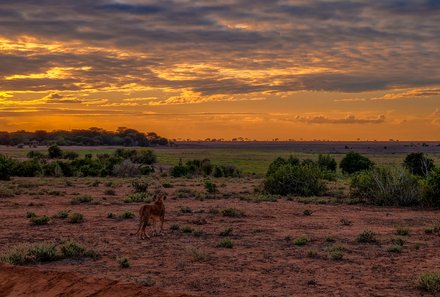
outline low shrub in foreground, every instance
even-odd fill
[[[217,247],[224,248],[229,248],[229,249],[233,248],[233,244],[232,240],[228,239],[223,239],[225,240],[220,241],[217,246]]]
[[[45,216],[34,216],[30,218],[30,220],[32,225],[45,225],[49,223],[50,219],[48,216],[44,215]]]
[[[83,196],[78,196],[71,199],[70,203],[73,205],[83,204],[87,203],[91,203],[93,200],[93,198],[91,196],[87,195],[81,195]]]
[[[374,232],[366,230],[359,234],[356,240],[360,243],[375,243],[377,242],[376,235]]]
[[[418,288],[429,292],[440,292],[440,271],[436,271],[434,272],[429,272],[421,274],[417,279],[416,282]]]
[[[84,222],[84,216],[80,213],[72,213],[68,218],[68,222],[72,224],[75,224]]]
[[[128,258],[124,257],[123,258],[119,258],[118,261],[119,266],[122,268],[128,268],[130,267],[130,263]]]
[[[222,215],[226,217],[243,217],[244,215],[245,214],[241,211],[237,209],[233,208],[227,208],[222,210]]]
[[[150,194],[145,192],[140,192],[138,193],[134,193],[127,196],[123,201],[125,203],[137,203],[141,202],[146,203],[150,203],[152,200],[152,198]]]
[[[73,241],[67,242],[59,245],[49,242],[45,242],[34,244],[20,244],[4,252],[0,256],[0,261],[14,265],[24,265],[48,262],[69,258],[91,257],[95,258],[98,254],[92,250],[88,250],[82,245]]]

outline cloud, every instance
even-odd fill
[[[398,93],[390,93],[379,97],[365,98],[355,98],[337,99],[333,101],[337,102],[359,102],[374,101],[393,100],[416,99],[426,98],[430,98],[440,96],[440,88],[427,88],[423,89],[414,89]]]
[[[349,1],[336,0],[328,1],[266,1],[234,0],[218,2],[202,1],[131,1],[96,0],[91,6],[90,1],[44,0],[4,1],[0,4],[2,49],[0,53],[0,77],[22,77],[14,80],[1,79],[0,90],[28,90],[56,92],[65,90],[86,92],[111,88],[123,88],[129,85],[145,88],[171,89],[181,93],[188,88],[202,96],[229,95],[307,91],[327,91],[358,92],[422,87],[440,85],[440,33],[437,26],[440,22],[438,1],[428,0],[374,2],[365,0]],[[164,77],[160,73],[170,73],[182,64],[191,65],[205,64],[205,70],[181,72],[177,77]],[[69,69],[63,78],[42,76],[55,67]],[[300,73],[292,69],[320,69],[319,73]],[[238,72],[246,73],[246,76],[237,76]],[[262,76],[262,71],[272,69]]]
[[[63,96],[57,93],[53,93],[46,96],[42,99],[45,100],[46,103],[51,104],[71,104],[82,103],[82,101],[74,98],[66,98]]]
[[[349,115],[344,118],[330,118],[320,115],[322,116],[314,116],[310,117],[296,116],[295,120],[306,123],[311,124],[380,124],[385,123],[386,119],[385,115],[380,115],[376,118],[358,118],[354,115]]]

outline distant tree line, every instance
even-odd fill
[[[14,146],[27,145],[31,146],[40,145],[50,145],[55,144],[63,146],[75,145],[80,146],[138,146],[142,147],[164,145],[169,145],[168,139],[160,136],[153,132],[143,133],[136,130],[123,127],[118,128],[116,131],[109,131],[99,128],[93,127],[88,129],[65,131],[67,130],[59,130],[50,132],[43,130],[39,130],[32,132],[22,130],[14,132],[0,132],[0,145],[7,145]]]

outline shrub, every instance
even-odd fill
[[[358,153],[354,152],[350,152],[346,154],[346,156],[341,160],[340,164],[340,167],[344,173],[346,173],[351,174],[359,171],[371,169],[374,165],[375,164],[366,157]]]
[[[344,226],[351,226],[352,224],[352,222],[350,220],[343,218],[340,220],[340,223]]]
[[[148,182],[144,180],[137,179],[137,180],[132,181],[132,183],[131,183],[135,193],[138,193],[147,192],[148,188]]]
[[[376,235],[374,232],[366,230],[359,234],[357,238],[357,242],[362,243],[375,243],[377,242]]]
[[[393,244],[391,245],[389,245],[386,250],[391,253],[400,253],[402,249],[402,246],[401,245]]]
[[[64,152],[63,154],[63,158],[66,159],[70,160],[74,160],[78,158],[79,158],[79,154],[75,152],[71,151],[67,152]]]
[[[425,192],[423,196],[421,201],[422,205],[429,207],[440,207],[440,168],[435,168],[435,169],[431,171],[425,182],[424,187],[425,185]]]
[[[429,292],[440,292],[440,274],[439,270],[434,272],[429,272],[421,274],[417,279],[416,282],[418,288]]]
[[[243,217],[244,215],[245,214],[241,211],[234,208],[227,208],[222,210],[222,215],[226,217]]]
[[[37,216],[34,212],[28,211],[26,214],[26,218],[30,218],[37,217]]]
[[[122,213],[119,217],[122,219],[131,219],[135,217],[134,213],[133,213],[129,211],[126,211]]]
[[[81,195],[83,196],[78,196],[71,199],[70,203],[73,205],[83,204],[87,203],[91,203],[93,200],[93,198],[91,196],[87,195]]]
[[[57,218],[64,219],[68,217],[69,213],[69,211],[67,210],[62,210],[60,211],[55,215],[52,217]]]
[[[344,256],[344,247],[337,245],[333,245],[335,246],[332,246],[328,249],[329,255],[332,260],[342,260]]]
[[[217,185],[209,180],[206,180],[204,185],[206,190],[207,190],[208,193],[212,193],[213,194],[218,192]]]
[[[180,210],[181,213],[192,213],[192,209],[190,207],[184,206],[186,207],[181,207]]]
[[[113,168],[113,173],[115,176],[122,177],[133,177],[139,175],[140,175],[140,170],[139,165],[134,164],[132,161],[128,160],[123,160],[121,164],[116,164]]]
[[[233,244],[232,240],[228,239],[224,239],[218,243],[217,247],[224,248],[229,248],[229,249],[233,248]]]
[[[82,257],[84,256],[86,252],[86,248],[82,245],[78,243],[73,241],[68,241],[70,242],[63,243],[60,247],[60,249],[65,258],[77,258]]]
[[[44,159],[46,158],[46,154],[45,156],[42,152],[36,151],[30,151],[27,153],[27,157],[31,159]]]
[[[360,172],[352,177],[350,187],[350,193],[352,197],[361,198],[364,202],[376,205],[401,206],[409,206],[419,204],[422,196],[422,189],[418,179],[402,168],[390,167],[392,168],[377,168],[367,171]]]
[[[115,196],[116,194],[115,190],[113,189],[107,189],[104,191],[104,195],[111,196]]]
[[[50,220],[51,219],[47,216],[45,215],[43,216],[37,216],[31,217],[31,224],[34,225],[47,225]]]
[[[177,231],[181,230],[180,229],[180,226],[177,224],[173,224],[170,228],[170,230]]]
[[[130,263],[128,258],[124,257],[119,259],[118,258],[118,263],[121,268],[128,268],[130,267]]]
[[[190,227],[188,226],[184,226],[180,228],[180,229],[182,233],[192,233],[193,231],[194,230]]]
[[[427,176],[432,169],[434,169],[434,163],[432,159],[425,157],[424,153],[419,152],[421,153],[411,153],[407,155],[403,163],[404,166],[411,172],[416,175],[421,176]]]
[[[137,155],[133,161],[143,164],[150,165],[157,162],[157,157],[153,150],[142,150],[137,152]]]
[[[47,262],[51,261],[56,260],[56,246],[51,243],[47,243],[42,243],[32,245],[28,244],[21,244],[13,248],[9,251],[3,254],[0,258],[1,261],[14,265],[23,265],[40,262]]]
[[[4,187],[0,187],[0,198],[9,198],[15,196],[15,192],[11,189]]]
[[[194,247],[191,247],[186,249],[187,253],[192,257],[193,261],[197,262],[201,262],[205,261],[209,259],[209,257],[207,253],[198,249]]]
[[[11,174],[15,176],[26,177],[32,177],[37,176],[43,173],[43,168],[39,160],[35,159],[31,160],[19,161],[14,162],[14,165],[11,171]]]
[[[69,218],[68,222],[72,224],[75,224],[84,222],[84,216],[80,213],[72,213],[69,217]]]
[[[54,159],[61,158],[63,157],[63,153],[61,149],[57,146],[59,145],[53,145],[48,148],[48,154],[49,158]]]
[[[405,236],[409,235],[409,229],[404,227],[398,227],[396,230],[396,235]]]
[[[322,170],[326,170],[330,171],[335,172],[337,167],[337,163],[336,160],[329,155],[322,155],[320,154],[318,158],[318,165]]]
[[[127,196],[123,201],[125,203],[136,203],[140,202],[149,203],[152,201],[151,195],[148,193],[143,192],[141,193],[134,193]]]
[[[269,194],[287,195],[291,194],[296,195],[303,196],[322,195],[325,191],[325,186],[321,179],[322,174],[320,170],[317,166],[305,165],[297,165],[285,164],[287,165],[282,165],[277,169],[266,177],[264,184],[264,188]]]
[[[299,246],[303,246],[305,245],[309,242],[308,238],[307,238],[303,236],[296,238],[293,243],[295,243],[293,244]]]
[[[14,165],[14,161],[8,157],[4,155],[0,154],[0,180],[9,180],[11,175],[12,175],[12,169]]]
[[[232,235],[233,230],[234,229],[230,227],[220,232],[219,235],[225,237],[225,236],[229,236]]]
[[[303,211],[303,215],[306,216],[311,216],[312,212],[311,210],[307,209]]]

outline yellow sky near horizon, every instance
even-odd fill
[[[123,1],[99,0],[94,6],[82,1],[50,7],[50,1],[0,4],[0,13],[7,12],[6,21],[0,25],[0,131],[76,129],[94,127],[112,130],[124,126],[147,132],[155,132],[170,139],[243,138],[262,140],[280,139],[313,140],[440,140],[440,40],[435,38],[440,19],[435,12],[438,7],[419,3],[406,7],[360,1],[349,5],[343,1],[336,1],[330,8],[325,1],[289,1],[249,7],[247,16],[236,14],[245,4],[242,0],[220,1],[217,6],[201,0],[196,6],[185,2],[165,3],[158,1]],[[429,19],[412,12],[422,10],[433,14]]]

